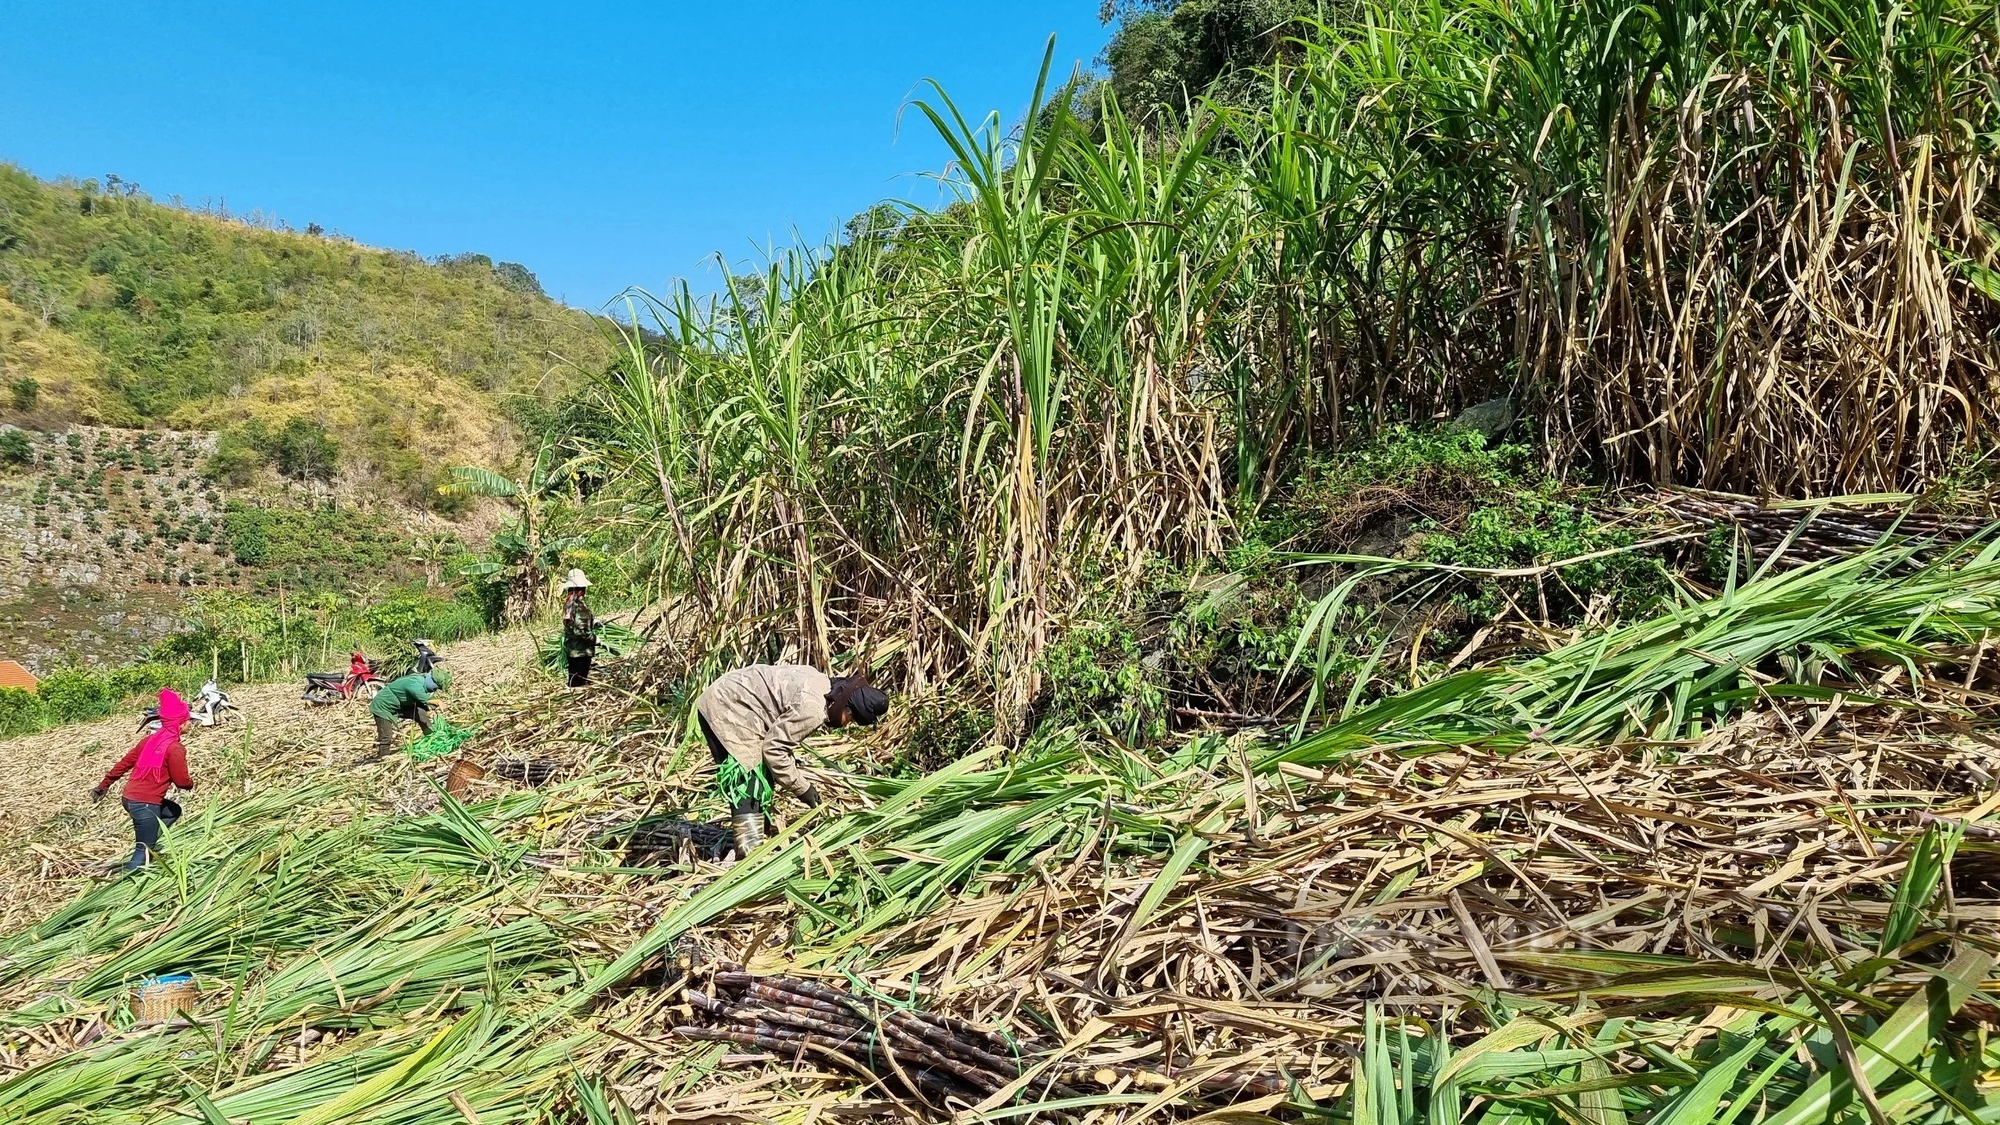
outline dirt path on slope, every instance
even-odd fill
[[[0,934],[36,919],[131,852],[131,825],[118,802],[116,786],[105,802],[93,804],[88,791],[135,741],[137,710],[0,742]],[[322,775],[351,771],[373,750],[374,729],[365,704],[355,701],[327,707],[304,704],[296,683],[246,685],[230,692],[245,716],[221,728],[186,727],[186,743],[196,790],[176,796],[191,816],[220,792],[245,793],[272,786],[293,787]],[[476,712],[533,678],[533,637],[523,630],[449,645],[439,650],[456,681],[441,700],[445,717]],[[393,761],[370,771],[404,768]]]

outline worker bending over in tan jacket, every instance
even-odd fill
[[[729,671],[711,683],[694,704],[698,724],[718,767],[718,785],[730,806],[738,858],[746,855],[764,840],[764,812],[776,786],[796,796],[809,807],[818,805],[819,795],[800,770],[795,749],[811,734],[823,727],[839,728],[849,721],[871,726],[887,710],[887,695],[867,684],[865,675],[835,678],[807,665],[756,665]]]

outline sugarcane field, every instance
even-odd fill
[[[1003,12],[800,5],[591,15],[506,3],[477,15],[353,2],[310,11],[148,12],[84,41],[51,12],[0,33],[0,99],[24,109],[0,162],[0,1125],[1028,1125],[1974,1125],[2000,1118],[2000,0],[1612,5],[1593,0],[1028,0]],[[323,226],[195,193],[214,169]],[[69,175],[108,150],[163,187]],[[792,224],[694,272],[686,246],[737,245],[753,223]],[[475,237],[542,270],[456,248]]]

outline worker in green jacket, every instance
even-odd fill
[[[428,734],[432,727],[430,704],[432,695],[449,687],[451,680],[449,671],[439,668],[427,673],[415,673],[401,677],[382,687],[370,704],[370,711],[376,727],[376,761],[386,757],[394,747],[399,724],[404,720],[415,721],[423,734]]]

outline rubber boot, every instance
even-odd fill
[[[763,842],[765,835],[765,818],[758,802],[752,799],[738,802],[732,810],[732,825],[737,859],[742,859]]]

